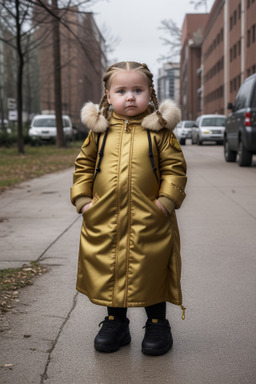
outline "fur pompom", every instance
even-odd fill
[[[167,122],[164,128],[168,128],[172,132],[181,119],[181,113],[180,109],[176,106],[175,102],[171,100],[165,100],[164,102],[160,104],[159,111],[161,112],[163,119]],[[162,129],[163,128],[159,122],[158,117],[156,111],[151,114],[145,117],[142,122],[142,127],[153,131],[158,131]]]
[[[83,107],[81,111],[81,119],[82,123],[86,125],[88,128],[94,132],[98,133],[103,132],[108,128],[109,124],[109,123],[103,115],[99,113],[98,105],[91,103],[93,102],[87,102]]]

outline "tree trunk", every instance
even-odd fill
[[[58,0],[52,0],[52,5],[53,11],[56,16],[57,17],[53,17],[53,46],[54,68],[54,89],[55,103],[56,125],[57,129],[56,146],[59,147],[65,147],[65,139],[63,131],[62,116],[62,104],[61,69],[60,45],[60,35],[58,15]]]
[[[23,127],[22,124],[22,111],[23,103],[22,96],[23,74],[24,60],[21,45],[21,30],[20,19],[19,8],[20,4],[19,0],[15,0],[16,15],[17,41],[18,66],[17,91],[17,111],[18,117],[17,115],[18,135],[18,152],[20,153],[24,153]]]

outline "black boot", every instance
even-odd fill
[[[95,349],[99,351],[108,353],[116,351],[122,346],[126,345],[130,343],[131,339],[129,328],[129,319],[126,318],[125,321],[121,321],[113,316],[106,316],[104,321],[102,321],[98,326],[103,325],[102,326],[94,341],[94,345]]]
[[[168,320],[161,320],[154,319],[150,320],[147,320],[146,324],[144,328],[146,328],[144,338],[142,342],[142,352],[147,355],[152,355],[156,356],[164,354],[168,352],[171,348],[173,344],[173,340],[171,332],[171,328]]]

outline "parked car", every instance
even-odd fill
[[[256,73],[255,73],[244,81],[239,90],[236,97],[235,104],[228,103],[228,109],[232,110],[231,114],[228,117],[226,123],[226,127],[224,135],[224,157],[227,162],[235,162],[238,157],[238,166],[250,166],[252,162],[252,158],[253,154],[256,154]]]
[[[191,139],[191,136],[192,128],[195,123],[195,121],[189,120],[185,120],[183,121],[182,121],[175,127],[174,132],[181,145],[185,145],[187,139]]]
[[[36,140],[36,139],[48,141],[57,139],[56,138],[57,131],[56,126],[56,120],[55,115],[46,114],[36,115],[33,119],[28,133],[31,138]],[[63,118],[63,127],[64,137],[69,140],[71,140],[73,135],[72,123],[70,117],[67,115],[63,115],[62,120]]]
[[[217,114],[206,114],[198,117],[192,129],[192,144],[196,144],[201,145],[204,141],[211,142],[216,142],[216,144],[223,144],[225,126],[226,116]]]

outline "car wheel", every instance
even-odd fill
[[[251,166],[252,160],[252,153],[248,152],[244,146],[243,142],[242,141],[239,143],[238,156],[238,162],[239,166]]]
[[[236,160],[237,155],[236,151],[230,150],[229,145],[229,144],[226,138],[225,137],[224,144],[224,155],[226,162],[235,162]]]
[[[185,139],[180,139],[180,143],[181,145],[185,145]]]
[[[198,135],[197,139],[197,143],[200,147],[202,145],[202,141]]]

